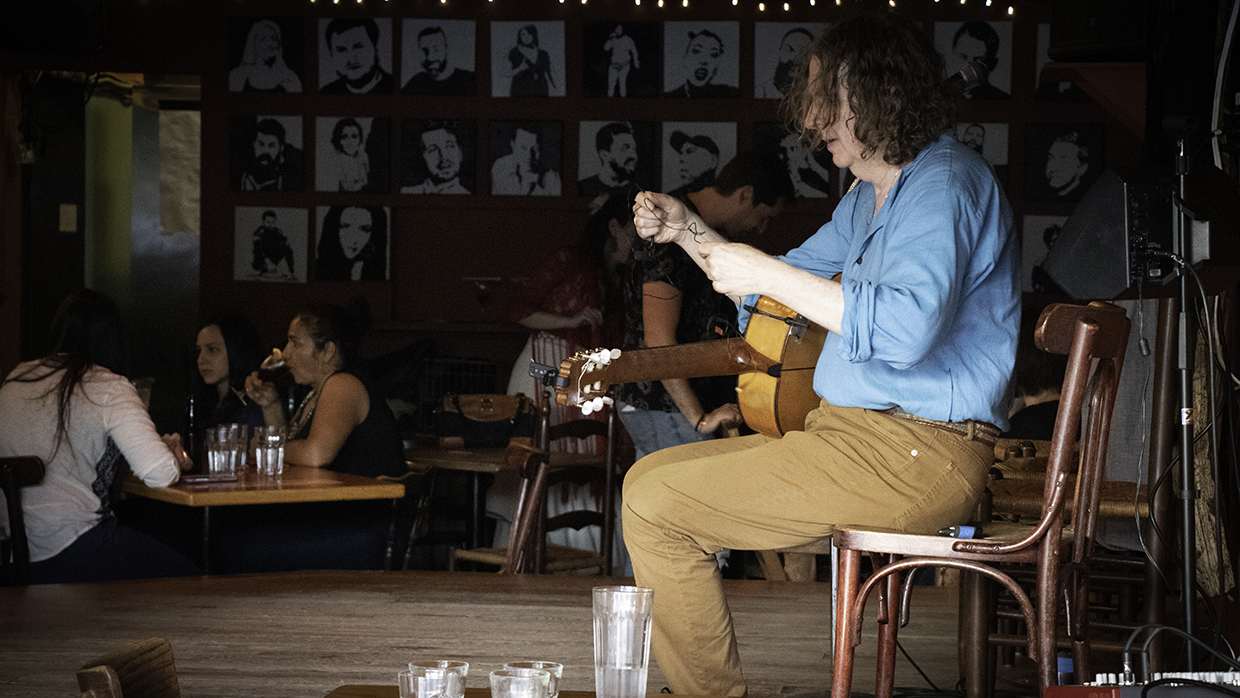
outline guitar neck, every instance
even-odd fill
[[[607,366],[605,381],[613,385],[627,383],[669,379],[732,375],[753,372],[765,372],[777,363],[758,352],[741,338],[728,338],[720,340],[655,348],[625,351]]]

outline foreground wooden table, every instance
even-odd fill
[[[289,465],[280,478],[260,477],[255,469],[249,468],[240,473],[236,481],[182,481],[168,487],[150,488],[134,477],[126,478],[122,491],[131,495],[182,506],[202,509],[202,568],[205,573],[210,573],[210,511],[212,506],[231,506],[384,499],[398,500],[405,495],[403,484],[317,468]],[[389,553],[393,531],[389,531]]]

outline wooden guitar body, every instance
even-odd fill
[[[814,370],[828,332],[820,326],[810,323],[804,325],[790,324],[785,319],[797,322],[798,314],[786,306],[763,296],[755,303],[756,312],[751,314],[745,333],[746,342],[782,364],[777,377],[763,372],[741,373],[738,378],[738,396],[740,409],[747,424],[758,433],[780,437],[787,432],[803,430],[807,414],[820,405],[821,399],[815,392],[813,386]]]

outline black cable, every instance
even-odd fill
[[[940,693],[943,691],[937,687],[919,666],[911,657],[897,639],[896,646],[904,656],[906,659],[936,693]]]

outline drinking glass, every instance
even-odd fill
[[[248,432],[250,428],[247,424],[227,424],[230,448],[230,458],[233,474],[244,469],[246,464],[249,439]]]
[[[503,664],[505,669],[537,669],[547,671],[549,675],[548,698],[558,698],[558,685],[562,677],[563,669],[563,663],[548,661],[514,661]]]
[[[398,685],[401,698],[460,698],[463,694],[463,677],[456,671],[446,668],[412,667],[398,672]]]
[[[594,651],[597,698],[644,698],[647,684],[653,602],[653,589],[630,586],[614,586],[593,588]]]
[[[284,466],[285,433],[282,427],[276,426],[255,427],[254,435],[257,472],[262,477],[278,477],[282,475]]]
[[[233,454],[233,445],[228,424],[205,429],[205,435],[208,464],[207,472],[209,477],[224,479],[236,476],[235,461]]]
[[[548,698],[548,691],[550,679],[550,672],[539,669],[504,669],[491,672],[490,676],[491,692],[492,698]]]

